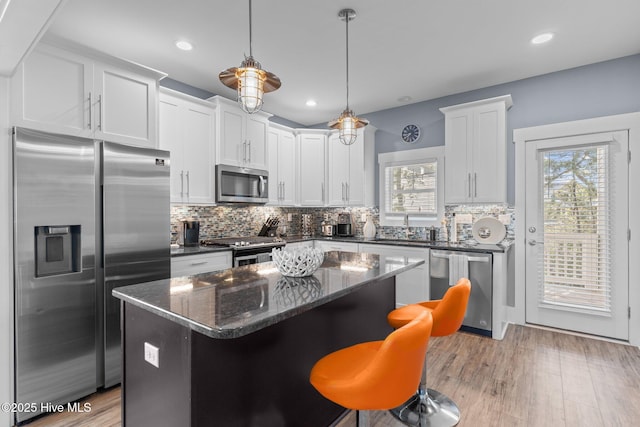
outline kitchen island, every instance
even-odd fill
[[[312,276],[300,278],[283,277],[272,263],[255,264],[214,273],[162,280],[114,289],[113,295],[122,300],[123,385],[122,408],[123,425],[238,426],[328,426],[343,414],[344,409],[323,398],[309,383],[308,376],[314,363],[328,353],[359,342],[383,339],[391,330],[386,321],[386,314],[395,308],[395,276],[419,265],[424,261],[348,252],[326,252],[323,264]]]

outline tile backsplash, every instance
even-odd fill
[[[321,224],[325,216],[336,224],[340,213],[351,212],[355,236],[363,236],[364,218],[370,216],[377,227],[377,237],[394,238],[404,238],[408,235],[412,239],[425,239],[428,231],[425,227],[409,227],[408,231],[403,227],[380,227],[378,208],[351,207],[347,208],[318,207],[314,208],[236,205],[203,206],[199,205],[171,205],[171,224],[172,240],[175,239],[181,219],[194,218],[200,221],[200,239],[241,236],[254,236],[258,234],[266,218],[272,215],[280,219],[278,230],[279,235],[302,235],[301,214],[312,214],[312,235],[319,236]],[[458,241],[472,240],[471,230],[473,222],[484,216],[492,216],[507,222],[507,239],[513,239],[513,234],[515,217],[513,208],[506,205],[465,205],[447,206],[444,211],[448,226],[446,235],[450,236],[450,226],[453,214],[466,216],[470,223],[458,225]],[[445,234],[442,229],[437,228],[437,240],[444,240]]]

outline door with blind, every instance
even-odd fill
[[[526,322],[623,340],[628,339],[628,209],[628,131],[618,131],[526,142],[526,254]]]

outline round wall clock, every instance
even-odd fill
[[[403,141],[407,143],[415,143],[419,139],[420,135],[420,129],[417,125],[409,124],[404,127],[401,134]]]

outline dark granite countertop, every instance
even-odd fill
[[[350,237],[343,237],[335,236],[331,237],[317,236],[310,237],[296,236],[287,236],[282,239],[291,243],[317,240],[334,241],[352,243],[357,243],[376,244],[398,246],[426,248],[440,250],[452,250],[470,252],[508,252],[512,246],[512,241],[507,240],[495,245],[479,244],[474,241],[470,242],[453,243],[442,241],[430,241],[410,239],[387,239],[383,238],[369,239],[360,236]]]
[[[175,257],[200,254],[214,252],[230,251],[231,249],[226,247],[206,246],[202,246],[198,245],[198,246],[189,247],[181,246],[177,248],[173,247],[171,249],[171,257]]]
[[[150,282],[113,289],[113,295],[126,302],[142,308],[213,338],[222,339],[241,337],[304,312],[353,292],[374,281],[391,277],[424,263],[424,260],[380,256],[372,254],[333,251],[326,253],[324,263],[311,277],[291,278],[282,276],[272,262],[249,265],[216,272]]]

